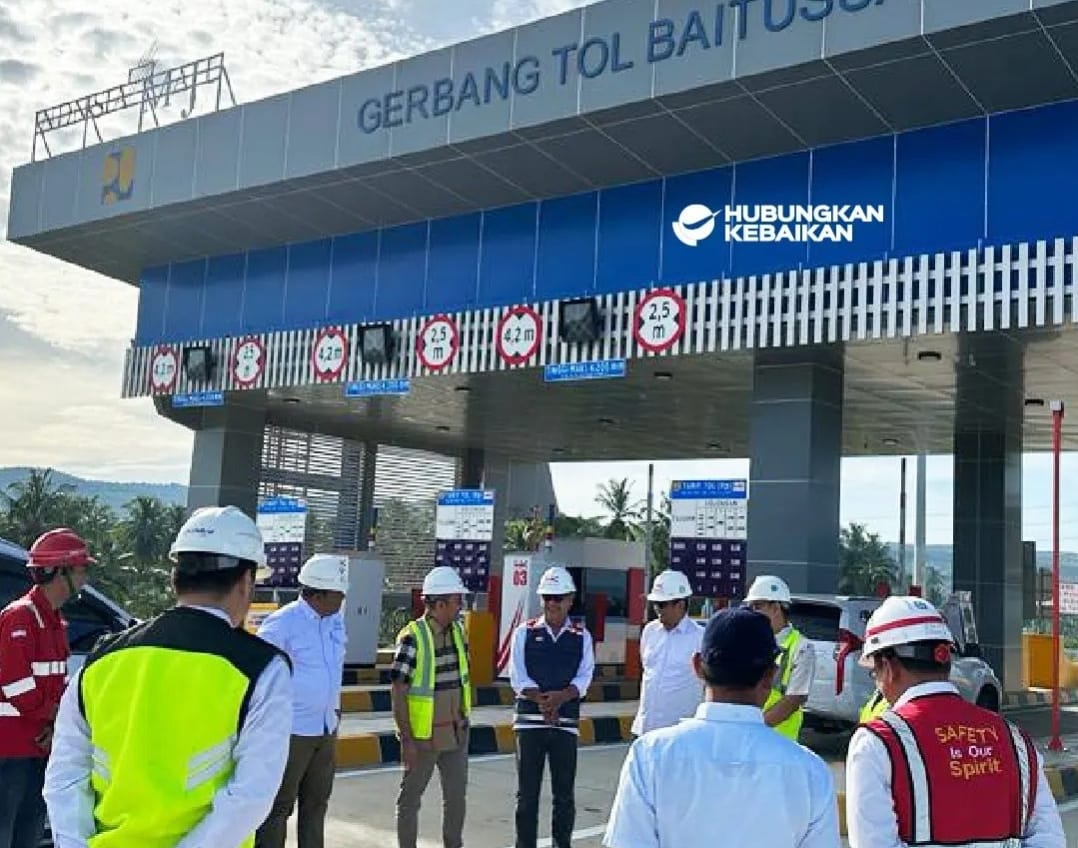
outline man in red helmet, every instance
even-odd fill
[[[86,583],[86,567],[94,562],[84,541],[70,529],[62,528],[43,533],[31,546],[28,567],[34,584],[30,591],[0,611],[0,848],[36,848],[42,835],[46,813],[42,792],[46,765],[51,743],[53,723],[65,685],[69,652],[65,623],[58,612],[63,603]]]

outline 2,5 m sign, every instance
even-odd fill
[[[658,353],[668,350],[680,339],[685,330],[687,309],[684,299],[673,289],[665,288],[652,291],[641,300],[636,309],[633,327],[634,336],[639,345],[649,352]]]

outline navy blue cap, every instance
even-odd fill
[[[762,613],[742,607],[723,609],[712,617],[705,628],[700,651],[703,662],[712,668],[734,673],[762,670],[776,659],[780,652],[774,636],[770,619]]]

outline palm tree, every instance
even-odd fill
[[[121,524],[121,537],[126,547],[139,563],[153,563],[164,559],[171,541],[167,535],[165,506],[158,498],[144,495],[135,498],[126,504],[127,517]]]
[[[897,577],[897,566],[877,534],[867,532],[864,526],[855,523],[841,530],[839,546],[840,572],[839,591],[843,593],[865,595],[874,595],[881,584],[893,587]]]
[[[9,486],[8,493],[0,493],[0,503],[6,511],[6,531],[14,542],[28,548],[38,536],[60,524],[66,496],[75,488],[68,484],[57,484],[53,478],[51,469],[30,469],[28,477]]]
[[[600,485],[596,501],[611,517],[604,534],[607,538],[631,541],[638,536],[641,503],[632,499],[631,485],[627,479],[616,480],[612,479]]]

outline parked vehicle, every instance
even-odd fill
[[[791,622],[810,642],[816,654],[816,672],[805,710],[805,726],[825,733],[848,730],[857,724],[860,710],[875,689],[868,671],[858,664],[868,618],[882,602],[880,598],[868,597],[795,594],[789,614]],[[959,654],[952,663],[951,679],[966,700],[996,711],[1002,705],[1002,685],[992,668],[981,657],[969,592],[957,592],[940,609],[956,639]]]

